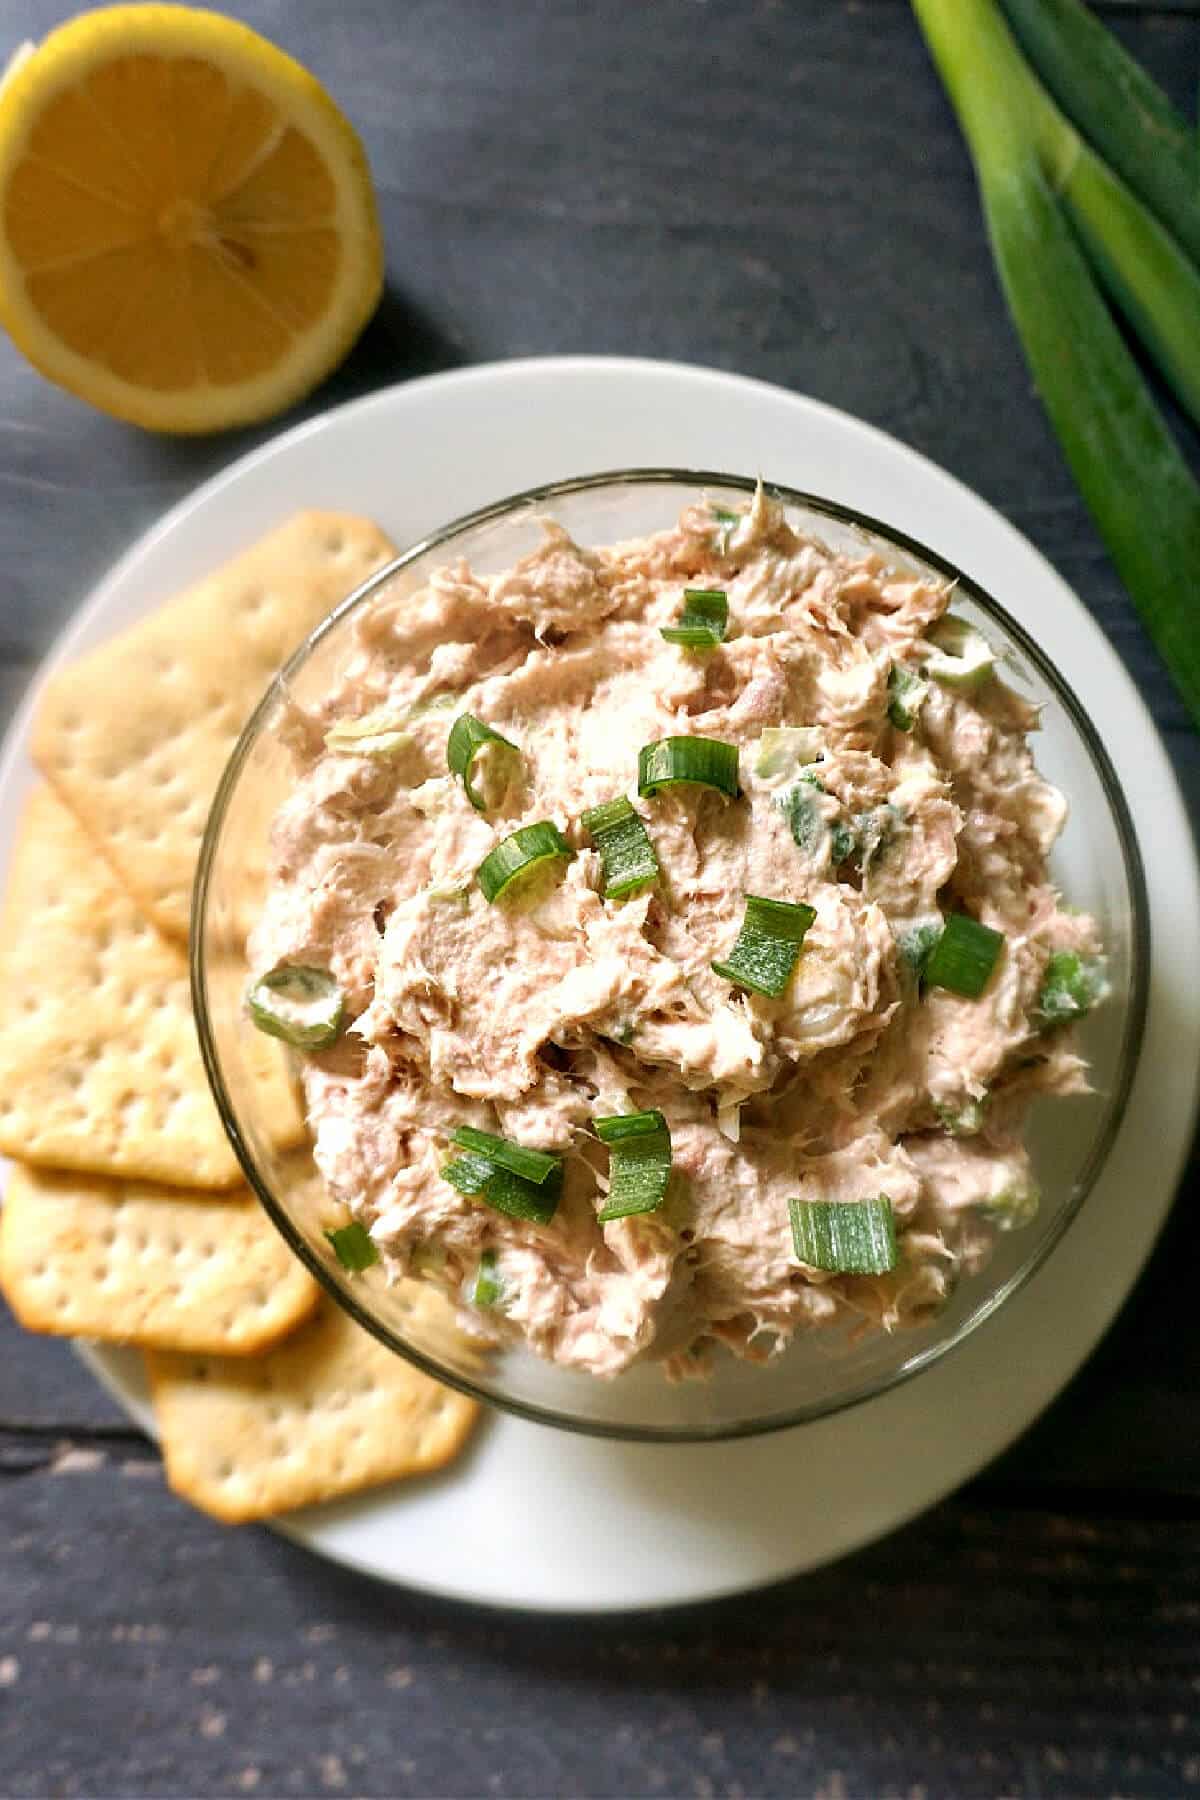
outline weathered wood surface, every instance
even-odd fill
[[[1176,1795],[1200,1786],[1200,1328],[1189,1293],[1200,1258],[1194,1170],[1159,1251],[1109,1340],[1045,1421],[966,1494],[846,1564],[753,1598],[684,1614],[587,1624],[480,1615],[352,1579],[263,1531],[222,1532],[166,1494],[155,1456],[62,1346],[0,1328],[0,1794],[737,1795]],[[574,2],[570,0],[232,0],[232,10],[278,37],[322,74],[362,128],[379,182],[389,250],[389,296],[361,346],[306,411],[412,374],[493,357],[582,350],[669,356],[737,369],[819,396],[884,426],[951,468],[1031,536],[1087,601],[1126,659],[1164,733],[1193,806],[1200,798],[1200,749],[1104,556],[1039,411],[997,293],[964,151],[902,0]],[[43,384],[0,346],[0,706],[7,715],[37,659],[106,565],[168,504],[267,432],[196,444],[156,442],[101,419]],[[1189,111],[1200,66],[1198,0],[1107,0],[1101,10]],[[49,0],[6,0],[3,48],[47,29],[66,8]]]

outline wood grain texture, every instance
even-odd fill
[[[489,1616],[371,1587],[260,1531],[223,1533],[166,1494],[156,1458],[65,1349],[0,1326],[0,1788],[5,1795],[518,1795],[1179,1796],[1200,1785],[1200,1322],[1179,1285],[1200,1263],[1196,1165],[1163,1242],[1108,1341],[1043,1422],[963,1497],[847,1563],[764,1595],[684,1614],[586,1625]],[[284,424],[395,379],[485,358],[583,350],[675,357],[744,371],[829,400],[906,439],[982,493],[1038,544],[1103,623],[1161,726],[1195,813],[1200,803],[1200,747],[1115,577],[1036,402],[998,293],[963,144],[902,0],[600,0],[588,7],[552,0],[229,0],[229,9],[285,43],[325,79],[361,128],[380,187],[390,280],[382,310],[343,369]],[[154,440],[90,413],[0,349],[0,709],[10,710],[29,671],[99,574],[167,505],[278,426],[195,443]],[[1104,0],[1099,8],[1190,116],[1200,67],[1200,0]],[[64,0],[7,0],[3,48],[58,21]]]

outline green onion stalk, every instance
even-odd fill
[[[1168,231],[1080,136],[1026,65],[995,0],[912,0],[912,5],[959,117],[975,163],[988,230],[1004,291],[1035,380],[1069,464],[1125,584],[1198,725],[1200,720],[1200,636],[1193,616],[1195,580],[1200,567],[1200,491],[1097,287],[1098,275],[1193,415],[1200,419],[1200,274]]]

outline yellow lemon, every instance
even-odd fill
[[[0,321],[29,360],[48,377],[102,410],[151,429],[178,433],[211,431],[267,417],[303,395],[337,364],[370,316],[382,288],[382,246],[367,160],[353,128],[313,75],[258,34],[227,17],[182,5],[116,5],[77,17],[13,60],[0,91]]]

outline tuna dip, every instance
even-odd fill
[[[352,1221],[330,1238],[345,1265],[438,1281],[474,1333],[602,1376],[657,1358],[671,1375],[704,1373],[717,1346],[762,1361],[813,1327],[888,1328],[923,1321],[986,1260],[996,1232],[1028,1221],[1038,1203],[1022,1133],[1032,1098],[1087,1090],[1071,1026],[1104,991],[1095,923],[1063,906],[1046,873],[1066,802],[1036,771],[1027,742],[1038,713],[997,676],[986,641],[947,609],[950,589],[799,536],[763,489],[736,514],[698,500],[663,534],[593,550],[547,521],[541,546],[504,574],[482,577],[461,561],[440,568],[419,592],[366,605],[338,684],[317,708],[287,716],[295,783],[274,824],[267,902],[252,936],[249,1011],[258,1025],[298,1047],[317,1164]]]

